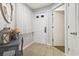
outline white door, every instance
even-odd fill
[[[76,43],[77,37],[77,24],[76,19],[77,21],[76,17],[77,19],[76,14],[76,4],[67,4],[67,10],[66,8],[67,12],[67,16],[66,14],[67,18],[68,28],[68,55],[76,55],[76,49],[77,49],[76,45],[77,41]]]
[[[35,42],[40,43],[46,44],[47,42],[46,43],[47,39],[47,21],[46,14],[44,13],[40,13],[42,14],[35,14],[33,21],[33,32],[34,30],[33,38]]]

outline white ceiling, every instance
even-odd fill
[[[64,11],[64,5],[61,6],[55,9],[55,11]]]
[[[27,3],[28,6],[33,9],[36,9],[48,6],[52,4],[53,3]]]

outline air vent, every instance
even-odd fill
[[[41,18],[44,18],[44,15],[41,15]]]
[[[36,18],[39,18],[39,16],[36,16]]]

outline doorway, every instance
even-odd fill
[[[47,44],[47,38],[48,40],[47,31],[47,14],[45,13],[35,13],[34,16],[33,25],[33,29],[34,31],[33,36],[34,42],[43,44]]]
[[[64,24],[64,4],[63,4],[58,7],[54,9],[52,15],[53,13],[52,18],[53,16],[52,23],[52,45],[63,52],[65,52],[65,46],[64,48],[65,44],[64,33],[64,27],[65,29]]]

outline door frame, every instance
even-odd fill
[[[55,9],[63,5],[64,5],[64,42],[65,40],[64,44],[65,48],[64,46],[65,50],[64,55],[66,55],[67,49],[67,22],[66,18],[67,20],[66,15],[67,11],[66,8],[66,6],[67,8],[66,3],[60,3],[58,4],[49,10],[53,12]],[[53,36],[53,34],[52,31],[50,31],[52,34]],[[51,20],[53,20],[53,15],[52,18]],[[51,42],[53,38],[53,37],[52,35],[52,37]],[[49,25],[52,26],[52,25],[53,24]],[[49,27],[49,29],[50,29],[50,28]],[[52,29],[53,29],[53,28],[52,27]],[[54,43],[52,43],[52,44],[53,44]]]
[[[54,19],[54,13],[56,9],[64,5],[64,4],[62,4],[53,10],[52,12],[52,46],[55,46],[54,43],[56,41],[54,40],[54,34],[53,33],[54,33],[54,21],[55,19]],[[66,31],[64,30],[64,27],[63,27],[63,31]],[[64,19],[63,19],[63,23],[64,23]],[[64,15],[63,15],[63,18],[64,18]],[[65,25],[63,24],[63,26]],[[64,32],[63,33],[64,34]],[[65,14],[65,13],[64,13]],[[65,44],[64,44],[65,45]]]

